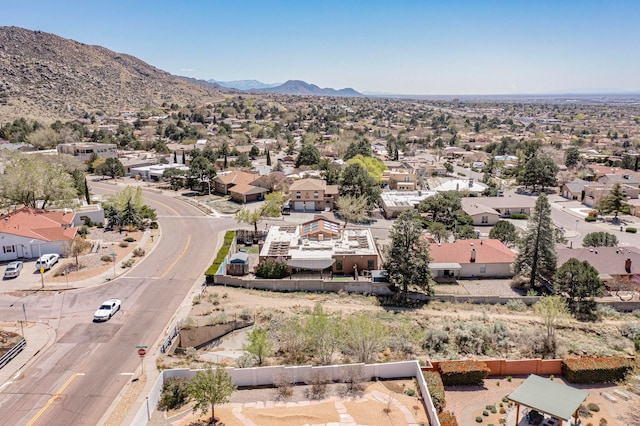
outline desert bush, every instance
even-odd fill
[[[608,421],[604,418],[601,418],[599,422],[599,424],[600,426],[604,426],[608,425]]]
[[[515,299],[509,299],[505,305],[508,309],[513,311],[522,312],[527,310],[527,305],[523,302],[521,300]]]
[[[112,256],[108,255],[105,255],[101,256],[100,260],[104,262],[112,262],[113,260]]]
[[[123,268],[127,268],[130,267],[135,263],[135,259],[131,258],[124,261],[121,264],[122,269]]]
[[[600,407],[597,404],[593,403],[589,403],[587,406],[588,410],[592,412],[598,412],[600,411]]]
[[[352,365],[344,367],[344,376],[342,381],[345,385],[345,390],[347,394],[352,394],[363,390],[363,384],[368,378],[364,369],[363,365]]]
[[[257,364],[256,358],[251,354],[247,353],[245,353],[236,359],[235,364],[234,364],[236,368],[250,368],[256,366]]]
[[[424,378],[430,395],[435,408],[438,412],[442,412],[446,406],[444,385],[443,384],[441,377],[439,373],[435,371],[423,371],[422,373]]]
[[[227,314],[221,312],[210,318],[209,319],[207,324],[210,326],[216,326],[214,325],[224,324],[228,322],[228,318]]]
[[[179,324],[179,328],[183,330],[188,330],[196,327],[197,323],[196,320],[191,317],[186,317],[186,318],[180,321]]]
[[[129,243],[131,243],[137,241],[132,237],[126,237],[122,240]]]
[[[198,352],[196,351],[198,350],[193,347],[187,347],[184,352],[184,357],[189,361],[193,362],[198,360],[199,356]]]
[[[483,411],[482,414],[483,416],[488,417],[489,415],[490,414],[486,411]]]
[[[129,246],[129,243],[125,241],[120,241],[119,246],[123,248],[125,248]]]
[[[145,256],[146,253],[144,249],[142,248],[137,248],[133,250],[133,256],[136,257],[141,257]]]
[[[241,313],[240,315],[240,319],[247,321],[251,320],[253,317],[253,316],[250,310],[245,308]]]
[[[620,332],[622,336],[633,340],[636,336],[640,335],[640,322],[626,322],[619,327]]]
[[[405,394],[411,397],[415,396],[416,394],[416,393],[415,389],[411,388],[407,388],[405,391]]]
[[[194,296],[192,300],[192,305],[196,305],[200,304],[201,300],[201,296],[198,294]]]
[[[453,332],[453,338],[458,347],[460,353],[480,355],[486,354],[491,349],[493,341],[493,337],[484,325],[476,321],[471,321],[469,322],[461,322],[457,324]]]
[[[310,374],[308,375],[306,383],[311,386],[309,392],[308,397],[315,400],[322,399],[325,397],[328,385],[330,381],[330,377],[326,372],[319,370],[312,370]]]
[[[483,422],[483,418],[479,416],[478,415],[475,419],[475,420],[477,423],[481,423]]]
[[[188,381],[184,379],[176,377],[172,377],[165,380],[163,384],[160,399],[158,403],[158,410],[169,410],[176,409],[187,403],[189,399],[188,388]]]
[[[449,333],[443,330],[439,329],[428,329],[425,333],[424,340],[422,345],[424,349],[430,350],[436,353],[442,352],[445,348],[449,341]]]
[[[286,398],[290,397],[293,393],[294,379],[294,375],[292,371],[282,370],[275,374],[272,380],[274,385],[277,389],[277,393],[279,398]]]
[[[87,236],[85,235],[91,234],[87,225],[83,225],[78,228],[77,233],[82,236]]]

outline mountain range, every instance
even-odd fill
[[[296,95],[333,96],[363,96],[352,89],[340,89],[322,88],[302,81],[292,80],[280,85],[266,84],[256,81],[216,82],[176,76],[152,66],[133,56],[115,52],[100,46],[89,45],[48,33],[9,26],[0,26],[0,121],[4,122],[23,117],[45,122],[70,119],[93,113],[113,114],[122,111],[159,107],[165,103],[190,104],[203,104],[222,100],[225,94],[238,93],[245,87],[253,93],[263,92]]]
[[[206,82],[217,84],[223,87],[246,91],[261,92],[292,95],[327,96],[350,97],[362,97],[363,95],[351,88],[340,89],[338,90],[331,88],[320,88],[319,86],[299,80],[289,80],[282,84],[278,83],[272,84],[263,83],[257,80],[246,80],[228,81],[224,82],[211,79]]]

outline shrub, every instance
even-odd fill
[[[442,412],[446,405],[445,396],[445,392],[443,382],[439,373],[435,371],[423,371],[423,376],[425,380],[426,384],[434,406],[438,412]]]
[[[159,226],[158,222],[154,221],[150,223],[149,227],[152,229],[158,229],[159,227]]]
[[[104,224],[105,223],[101,222],[97,224],[97,228],[102,229],[104,228]]]
[[[322,399],[325,397],[328,383],[330,382],[330,378],[327,373],[319,370],[312,370],[307,379],[306,383],[312,387],[309,391],[309,397],[312,399]]]
[[[584,357],[582,358],[574,358],[564,359],[561,364],[562,373],[569,383],[597,383],[614,382],[624,380],[625,376],[632,370],[632,360],[620,357],[608,357],[604,358],[594,357]]]
[[[196,305],[200,304],[201,300],[201,296],[198,294],[194,296],[192,300],[192,305]]]
[[[628,233],[635,233],[637,232],[637,228],[632,227],[628,227],[624,230]]]
[[[136,257],[143,257],[146,253],[144,249],[140,248],[137,248],[133,250],[133,256]]]
[[[605,426],[609,423],[608,422],[605,418],[601,418],[599,422],[599,425],[601,426]]]
[[[158,409],[163,410],[175,409],[181,407],[189,400],[188,387],[188,381],[177,377],[172,377],[165,380],[162,387],[161,396],[158,405]]]
[[[490,414],[486,411],[483,411],[482,414],[483,416],[488,417],[489,415]]]
[[[344,367],[344,373],[343,382],[345,385],[345,389],[347,394],[357,393],[363,389],[363,384],[367,379],[366,373],[364,369],[363,365],[353,365]]]
[[[415,396],[416,392],[413,388],[408,388],[407,390],[406,388],[405,394],[411,397]]]
[[[100,260],[104,262],[112,262],[113,260],[112,256],[108,255],[105,255],[101,256]]]
[[[288,268],[286,263],[284,260],[267,258],[263,262],[258,265],[256,272],[256,276],[268,279],[280,279],[286,277],[288,274]]]
[[[122,240],[130,243],[137,241],[132,237],[127,237]]]
[[[120,247],[125,248],[129,246],[129,243],[125,241],[121,241],[119,244]]]
[[[272,381],[276,387],[278,391],[278,396],[281,398],[287,398],[293,394],[293,387],[295,383],[293,371],[282,370],[275,374]]]
[[[84,218],[84,226],[89,227],[93,227],[94,225],[90,217],[86,216]]]
[[[506,379],[509,383],[510,382],[512,381],[512,376],[507,376]]]
[[[505,305],[509,310],[521,312],[527,310],[527,305],[523,302],[521,300],[515,299],[509,299]]]
[[[510,214],[510,219],[528,220],[528,215],[520,213]]]
[[[423,344],[423,349],[427,349],[431,350],[435,352],[441,352],[449,342],[449,333],[443,330],[439,329],[429,329],[425,332],[425,336]]]
[[[135,263],[135,259],[131,258],[127,260],[122,262],[121,265],[122,268],[126,268],[130,267]]]
[[[585,216],[585,221],[588,222],[594,222],[598,219],[596,217],[592,216],[587,216],[586,218]]]
[[[91,234],[87,225],[83,225],[78,228],[77,233],[82,236],[87,236],[85,235]]]
[[[205,272],[207,283],[211,284],[213,281],[213,277],[217,272],[220,266],[230,251],[231,245],[235,237],[235,231],[226,231],[223,241],[223,244],[211,265]]]
[[[598,412],[600,411],[600,407],[597,404],[593,403],[589,403],[587,406],[588,410],[592,412]]]
[[[483,422],[483,418],[479,416],[478,415],[475,419],[475,420],[477,423],[481,423]]]
[[[461,385],[482,385],[490,370],[484,362],[473,360],[462,360],[460,361],[443,361],[439,363],[438,367],[444,384],[452,386]]]
[[[457,420],[453,414],[448,411],[438,413],[438,418],[440,422],[441,426],[458,426],[458,424]]]

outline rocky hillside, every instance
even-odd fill
[[[132,110],[160,106],[163,102],[183,104],[209,102],[220,98],[220,92],[170,74],[129,55],[117,53],[99,46],[91,46],[51,34],[14,27],[0,27],[0,123],[20,117],[34,118],[45,122],[57,119],[72,119],[84,114],[99,111],[109,114],[125,110]]]

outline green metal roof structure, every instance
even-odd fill
[[[512,401],[531,408],[561,420],[570,420],[576,411],[588,396],[588,392],[568,386],[562,383],[554,381],[535,375],[530,375],[517,389],[510,394],[507,398]]]

